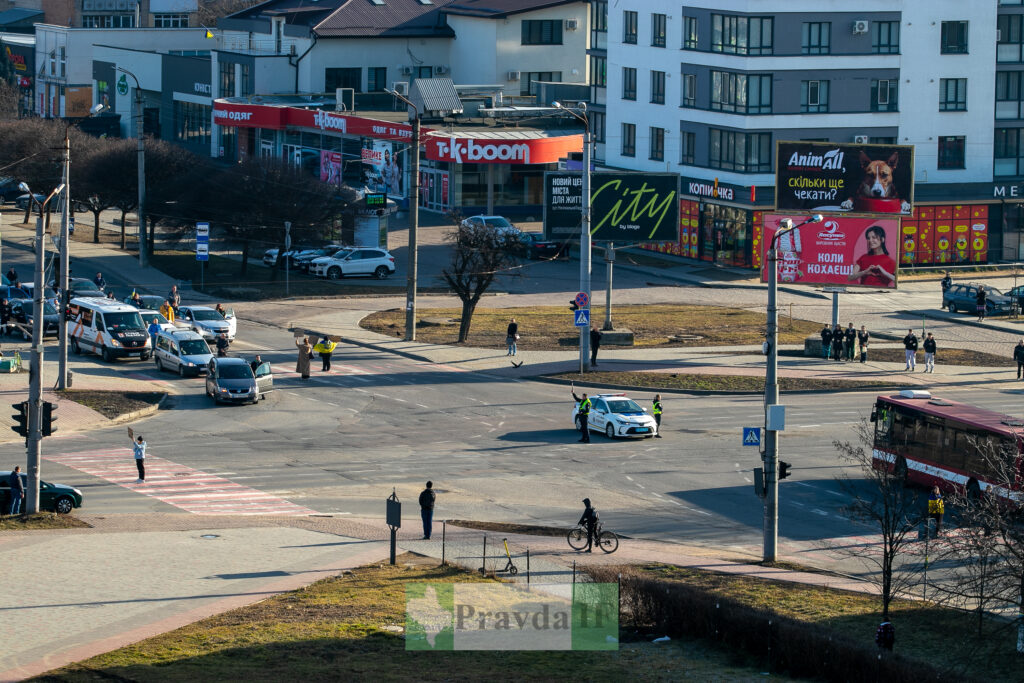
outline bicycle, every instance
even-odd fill
[[[594,544],[607,554],[614,553],[617,549],[619,545],[619,537],[613,532],[604,530],[600,522],[595,529],[594,538]],[[588,535],[586,526],[579,525],[568,532],[567,539],[570,546],[575,550],[580,551],[585,549],[587,545]]]

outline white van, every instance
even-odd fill
[[[84,350],[99,354],[108,362],[118,357],[136,357],[144,361],[150,359],[152,348],[146,324],[135,307],[109,299],[96,297],[77,297],[70,300],[67,327],[70,346],[76,355]]]

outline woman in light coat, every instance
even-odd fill
[[[296,372],[301,374],[302,379],[309,379],[310,375],[310,357],[312,353],[312,346],[310,345],[308,337],[297,338],[298,354],[296,368]]]

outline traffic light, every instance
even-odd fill
[[[12,416],[15,422],[11,429],[21,436],[28,437],[28,401],[11,405],[18,412]]]
[[[790,475],[790,471],[791,464],[780,460],[779,463],[779,481],[786,478]]]
[[[56,430],[53,425],[58,420],[54,415],[58,406],[49,402],[43,402],[43,412],[41,430],[42,436],[51,436]]]
[[[574,312],[580,309],[579,308],[579,307],[575,301],[576,300],[571,300],[570,303],[570,310]]]

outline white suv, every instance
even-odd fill
[[[377,248],[363,248],[359,247],[337,252],[333,256],[317,259],[311,266],[311,270],[316,276],[337,279],[348,276],[366,275],[378,279],[384,279],[396,271],[393,255],[383,249]]]

